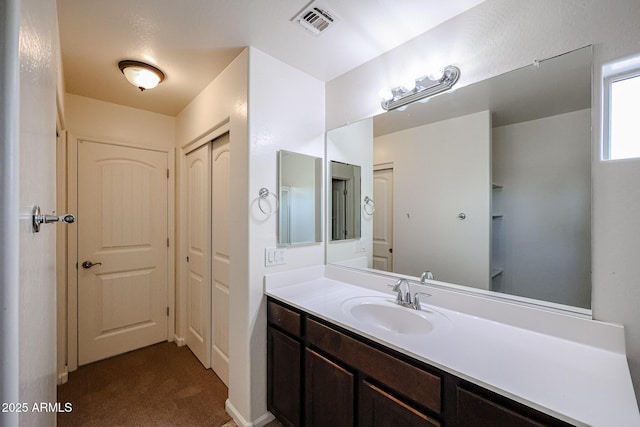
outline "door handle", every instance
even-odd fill
[[[40,207],[37,205],[32,208],[32,228],[35,233],[39,232],[41,224],[47,224],[55,222],[61,222],[69,224],[74,223],[76,219],[74,215],[70,214],[66,214],[61,216],[51,215],[42,215],[41,212]]]
[[[101,262],[93,263],[92,261],[86,260],[88,261],[85,261],[81,264],[83,268],[88,269],[94,266],[98,265],[102,265],[102,263]]]

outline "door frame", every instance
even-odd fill
[[[176,317],[175,290],[175,214],[175,148],[167,149],[146,146],[134,143],[84,136],[77,136],[67,132],[67,161],[66,165],[67,187],[67,212],[77,216],[78,204],[78,196],[77,192],[78,174],[77,162],[78,156],[78,141],[82,140],[91,142],[166,153],[169,172],[167,195],[167,234],[169,238],[169,244],[167,248],[167,302],[169,309],[167,332],[167,341],[173,341],[175,334],[175,321]],[[77,268],[78,256],[78,236],[77,227],[70,227],[68,236],[67,257],[68,280],[67,289],[67,364],[67,372],[75,371],[78,367],[78,272]]]

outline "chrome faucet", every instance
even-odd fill
[[[434,277],[431,271],[427,270],[422,273],[421,276],[420,280],[422,284],[424,284],[426,280],[433,280],[434,278]]]
[[[400,279],[393,285],[389,285],[387,286],[392,287],[393,291],[397,293],[396,303],[400,305],[406,306],[410,306],[412,303],[410,284],[407,279]],[[405,284],[406,292],[403,292],[402,285]]]
[[[405,279],[400,279],[393,285],[388,285],[393,291],[397,293],[396,303],[402,306],[412,308],[416,310],[421,310],[419,295],[431,296],[430,294],[423,292],[415,292],[414,296],[412,297],[409,280]],[[403,292],[403,290],[403,283],[405,288]]]

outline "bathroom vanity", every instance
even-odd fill
[[[395,305],[395,294],[385,287],[394,281],[387,277],[326,266],[266,276],[268,331],[268,408],[282,423],[293,426],[386,426],[493,426],[640,425],[640,419],[626,361],[622,328],[573,316],[491,300],[479,301],[478,297],[412,284],[413,291],[427,291],[434,296],[422,299],[421,310]]]

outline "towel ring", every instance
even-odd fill
[[[363,209],[366,214],[368,215],[372,215],[375,211],[375,205],[373,199],[365,195]]]
[[[262,188],[259,190],[258,207],[261,212],[268,216],[270,216],[278,210],[279,206],[279,201],[277,196],[266,188]],[[275,200],[275,208],[267,209],[266,211],[262,204],[264,200],[266,200],[269,196],[269,195],[273,196]]]

